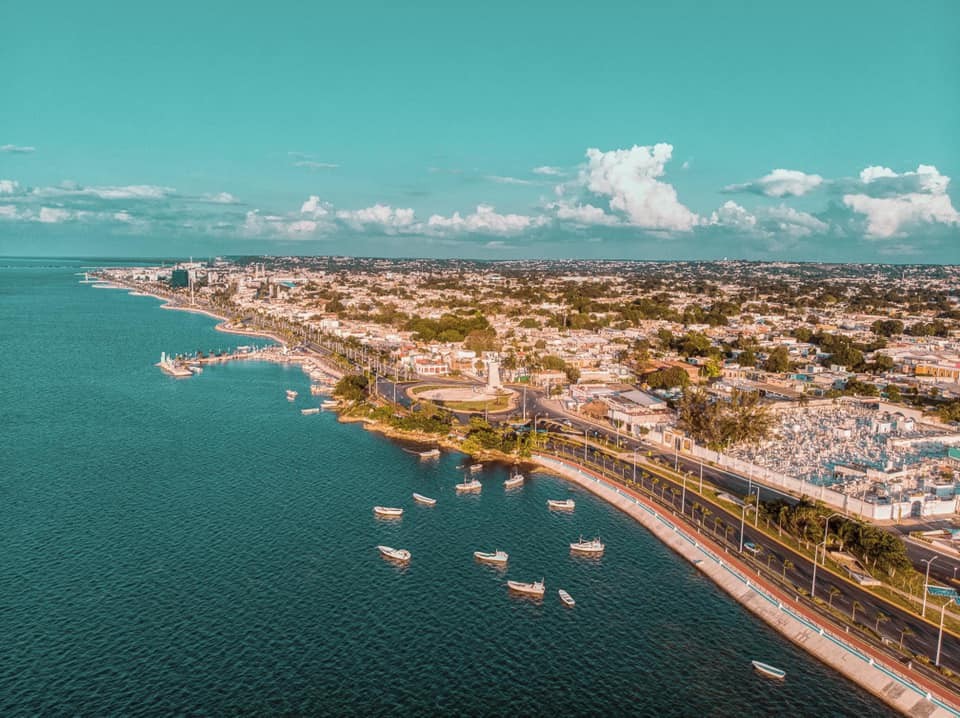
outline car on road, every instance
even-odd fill
[[[754,543],[750,541],[745,541],[743,545],[744,550],[748,551],[754,555],[759,555],[762,551],[761,547]]]

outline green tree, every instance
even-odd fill
[[[792,365],[787,347],[781,345],[773,349],[768,356],[764,363],[764,369],[769,372],[774,373],[781,373],[789,371]]]

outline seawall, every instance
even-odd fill
[[[749,570],[733,557],[724,553],[709,540],[689,530],[659,511],[657,507],[638,494],[607,481],[590,471],[553,457],[535,454],[532,459],[545,468],[572,481],[633,517],[671,549],[689,561],[728,594],[787,638],[903,714],[936,718],[960,717],[960,709],[948,703],[939,686],[929,684],[921,678],[904,676],[885,657],[851,636],[835,634],[819,624],[814,614],[798,606],[785,594],[771,584],[750,574]]]

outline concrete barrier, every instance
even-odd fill
[[[542,466],[574,482],[632,516],[667,546],[683,557],[744,606],[790,640],[903,714],[933,718],[960,717],[960,709],[948,703],[936,686],[926,685],[901,674],[880,655],[872,655],[867,647],[861,648],[834,634],[801,608],[790,606],[790,599],[762,579],[747,576],[737,560],[721,557],[710,549],[709,540],[688,532],[686,527],[672,520],[643,498],[585,469],[557,458],[536,454],[531,458]]]

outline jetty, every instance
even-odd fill
[[[167,356],[165,352],[162,352],[160,361],[156,365],[165,373],[176,378],[184,378],[193,376],[193,371],[186,365]]]

